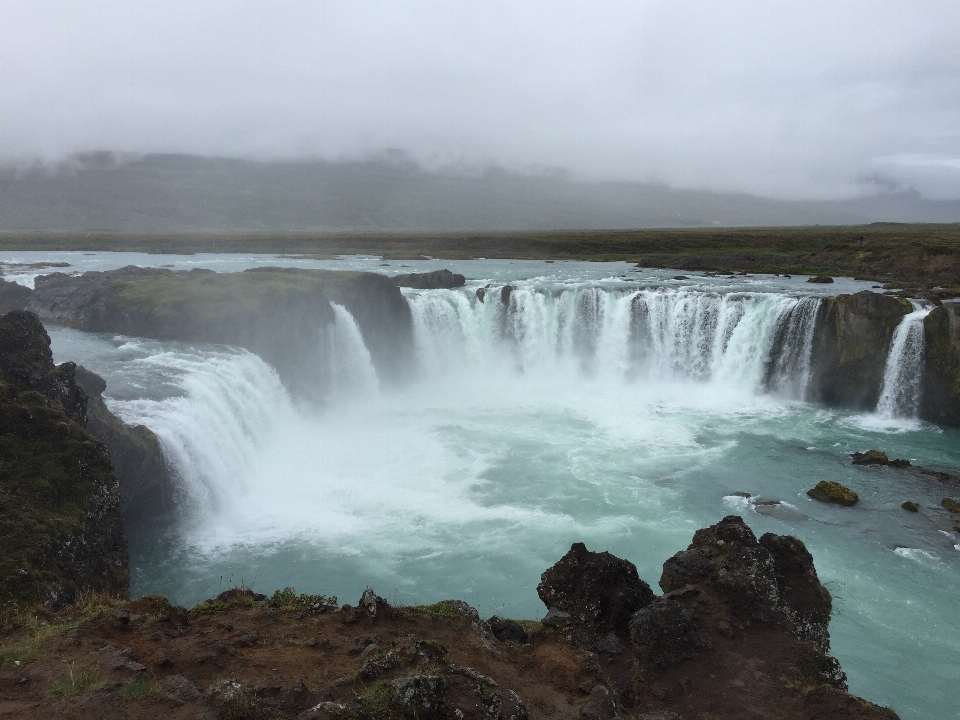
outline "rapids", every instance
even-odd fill
[[[455,290],[404,290],[414,321],[417,377],[399,387],[380,383],[356,324],[345,309],[336,307],[330,395],[324,407],[308,407],[289,395],[271,368],[253,354],[230,348],[50,329],[57,361],[73,359],[106,377],[108,405],[128,422],[142,422],[156,431],[180,481],[180,511],[170,532],[135,539],[132,551],[134,593],[160,592],[188,605],[241,582],[263,592],[287,585],[353,602],[368,584],[395,603],[418,603],[461,597],[488,614],[537,618],[545,611],[534,592],[540,574],[576,541],[630,559],[655,588],[663,559],[687,546],[694,531],[732,512],[742,514],[755,531],[794,534],[808,544],[821,577],[834,595],[833,650],[849,676],[851,691],[896,710],[905,719],[958,717],[954,691],[960,675],[960,628],[954,619],[960,599],[958,537],[939,528],[935,517],[943,488],[888,469],[851,467],[846,453],[878,447],[929,467],[960,471],[960,433],[910,419],[912,389],[919,380],[913,329],[923,307],[905,318],[891,349],[879,412],[855,413],[805,403],[813,325],[823,287],[806,286],[802,279],[673,277],[661,271],[632,272],[626,264],[404,261],[416,272],[446,266],[469,277],[467,287]],[[804,493],[820,479],[835,479],[859,492],[861,503],[852,509],[820,505]],[[302,262],[306,265],[409,272],[369,257]],[[276,259],[226,257],[220,267],[235,269]],[[739,490],[782,501],[781,505],[754,504],[734,495]],[[866,285],[840,279],[829,293],[858,291]],[[149,264],[205,262],[152,255]],[[899,508],[909,498],[924,509],[915,516]],[[129,259],[105,257],[98,269]]]

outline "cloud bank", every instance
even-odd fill
[[[195,0],[188,2],[39,2],[0,0],[0,158],[7,160],[52,159],[95,150],[135,153],[170,152],[257,159],[300,158],[354,159],[397,148],[429,167],[473,168],[494,165],[517,171],[562,170],[579,179],[656,181],[677,187],[744,192],[789,199],[831,199],[913,188],[930,198],[960,198],[960,2],[743,1],[445,2],[259,2]]]

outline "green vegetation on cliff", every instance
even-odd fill
[[[97,591],[126,596],[128,583],[128,561],[119,508],[119,490],[105,447],[84,428],[86,395],[75,384],[73,363],[53,367],[48,336],[34,314],[17,311],[0,317],[0,538],[0,605],[5,612],[40,602],[55,608],[72,603],[82,591]]]

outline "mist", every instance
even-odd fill
[[[491,165],[512,173],[564,172],[578,181],[657,183],[676,188],[752,194],[784,200],[835,200],[914,190],[929,199],[960,198],[960,4],[940,2],[737,2],[462,3],[216,2],[65,3],[2,1],[0,9],[0,158],[9,163],[55,162],[80,152],[173,153],[252,160],[365,161],[393,148],[427,169],[479,172]]]

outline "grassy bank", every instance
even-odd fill
[[[99,250],[162,253],[228,252],[235,253],[278,253],[325,257],[347,254],[374,254],[398,260],[426,256],[448,259],[490,258],[561,259],[602,261],[623,260],[643,265],[695,270],[847,275],[886,282],[908,283],[919,288],[960,287],[960,224],[874,224],[865,226],[631,230],[627,231],[564,231],[497,233],[395,233],[251,232],[143,234],[104,232],[0,232],[0,250]]]

